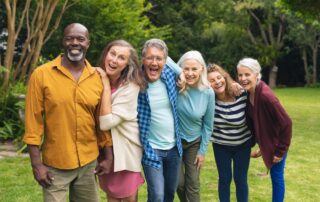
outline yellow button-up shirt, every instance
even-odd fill
[[[112,146],[112,141],[109,133],[102,133],[99,129],[97,119],[99,112],[100,100],[103,89],[103,85],[99,75],[90,64],[86,61],[86,65],[78,81],[75,80],[72,75],[66,68],[61,65],[61,55],[55,59],[35,69],[30,78],[27,92],[25,110],[25,128],[24,143],[32,145],[42,145],[42,160],[45,165],[61,169],[74,169],[85,165],[96,159],[98,155],[98,144],[102,146]]]

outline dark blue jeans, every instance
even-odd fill
[[[148,202],[172,202],[174,199],[175,193],[177,189],[180,169],[181,163],[181,158],[179,155],[177,147],[175,147],[169,150],[155,150],[161,162],[161,167],[158,169],[147,165],[143,165],[144,172],[147,183],[148,197]]]
[[[270,170],[270,174],[272,182],[272,202],[284,202],[285,190],[284,171],[285,163],[287,155],[287,153],[286,153],[282,160],[278,163],[273,165]]]
[[[248,202],[248,189],[247,176],[250,160],[250,155],[251,149],[250,140],[248,142],[238,146],[226,146],[213,143],[214,154],[219,176],[219,181],[218,186],[219,196],[220,202],[230,202],[230,186],[232,178],[232,162],[233,164],[233,176],[236,187],[236,196],[238,202]]]

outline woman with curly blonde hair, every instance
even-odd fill
[[[220,201],[230,201],[230,185],[233,177],[236,187],[236,196],[238,202],[248,202],[248,190],[247,175],[249,166],[252,141],[252,134],[247,124],[245,111],[247,96],[245,92],[238,96],[233,93],[234,82],[230,75],[221,67],[215,64],[210,64],[207,69],[209,82],[216,95],[215,106],[214,129],[211,138],[213,145],[214,154],[219,176],[218,188]]]

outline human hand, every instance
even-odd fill
[[[232,83],[232,88],[231,86],[233,94],[236,96],[240,96],[244,91],[243,87],[239,84],[239,83],[236,82]]]
[[[41,164],[32,165],[32,169],[34,177],[39,184],[44,188],[51,186],[54,179],[53,175],[49,172],[47,167],[41,163]]]
[[[196,164],[197,170],[200,170],[203,165],[204,161],[204,156],[198,154],[196,157],[195,161],[194,162],[195,166]]]
[[[186,81],[185,74],[182,72],[179,77],[178,82],[177,80],[177,85],[180,89],[179,92],[182,92],[186,87]]]
[[[251,152],[250,156],[253,158],[257,158],[261,156],[261,152],[260,149],[256,149],[258,150],[252,151]]]
[[[96,70],[99,74],[102,80],[104,85],[106,84],[110,84],[108,76],[106,72],[106,71],[99,67],[94,68],[96,69]]]
[[[107,158],[102,159],[104,160],[99,161],[95,170],[95,174],[98,175],[102,175],[110,173],[112,171],[113,159]]]
[[[282,159],[282,157],[280,157],[274,156],[273,159],[273,163],[279,163]]]

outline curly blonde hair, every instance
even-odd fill
[[[230,97],[234,97],[235,96],[232,89],[232,83],[234,83],[234,81],[231,77],[229,73],[220,66],[216,64],[212,63],[214,64],[208,64],[207,71],[208,74],[213,72],[217,72],[221,74],[224,78],[226,82],[226,95]]]

